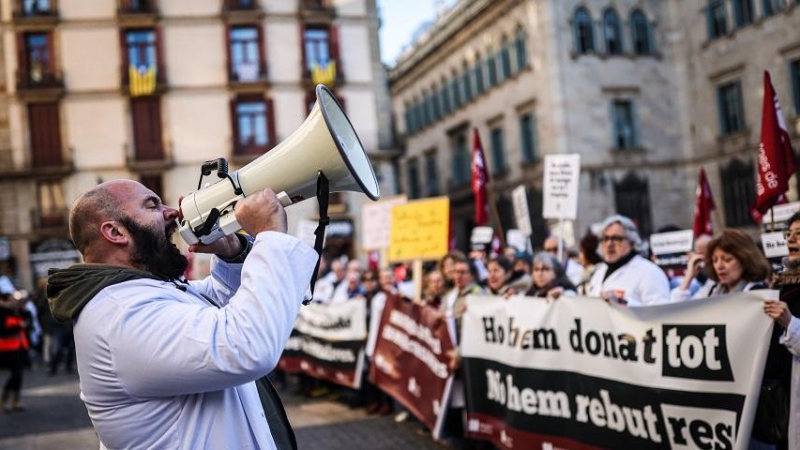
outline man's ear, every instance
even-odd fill
[[[124,245],[129,242],[129,237],[126,229],[120,224],[114,221],[106,221],[101,224],[100,229],[101,234],[109,243]]]

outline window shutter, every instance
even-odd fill
[[[238,155],[240,152],[239,135],[237,115],[236,110],[237,102],[237,98],[235,97],[229,101],[230,114],[231,128],[232,152],[233,155]]]
[[[259,75],[262,75],[266,77],[267,72],[266,45],[264,34],[264,25],[260,23],[256,27],[257,33],[260,63],[259,64]]]
[[[299,27],[299,31],[301,47],[301,65],[300,72],[303,78],[306,78],[310,76],[310,74],[307,69],[307,56],[306,51],[305,32],[306,26],[302,22]]]
[[[232,81],[232,76],[234,72],[232,65],[231,44],[231,25],[226,23],[224,29],[224,34],[225,52],[227,60],[227,64],[226,64],[228,75],[228,79]]]
[[[18,63],[20,76],[22,79],[26,79],[28,75],[28,64],[24,33],[20,32],[16,34],[17,38],[17,45]]]
[[[164,83],[166,79],[165,75],[166,71],[164,55],[162,34],[162,30],[160,26],[154,28],[154,32],[156,43],[157,80],[157,83]]]
[[[331,25],[329,29],[330,43],[330,56],[332,60],[336,62],[336,76],[337,80],[342,80],[343,67],[343,63],[340,59],[339,44],[339,27],[335,25]]]
[[[265,99],[266,107],[266,116],[267,124],[266,124],[269,135],[268,138],[268,148],[271,149],[277,145],[277,137],[275,127],[275,115],[273,99],[269,98]]]

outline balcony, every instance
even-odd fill
[[[303,71],[303,83],[306,91],[310,91],[314,89],[317,84],[325,84],[329,89],[334,89],[338,86],[340,86],[345,82],[345,78],[341,70],[340,64],[336,61],[331,61],[331,66],[314,70],[307,69]]]
[[[64,84],[62,72],[58,70],[53,70],[48,69],[44,70],[16,70],[16,90],[18,96],[28,98],[54,99],[63,96],[64,92]]]
[[[13,9],[12,16],[15,27],[19,30],[24,31],[42,29],[49,29],[53,27],[58,23],[59,19],[57,4],[57,0],[15,0],[13,4]]]
[[[32,230],[42,234],[52,235],[62,234],[67,231],[68,225],[68,216],[69,212],[68,208],[50,208],[46,209],[36,208],[31,208],[30,211]]]
[[[127,169],[133,172],[140,173],[145,173],[162,172],[172,167],[174,162],[171,156],[163,147],[159,148],[154,148],[142,149],[130,144],[126,144],[124,148]]]
[[[164,93],[167,89],[167,82],[164,69],[160,67],[154,67],[150,70],[144,71],[137,71],[128,66],[121,66],[121,90],[123,94],[132,97],[160,95]]]
[[[222,14],[228,24],[233,24],[252,23],[259,20],[263,17],[264,13],[258,4],[258,0],[223,0]]]
[[[241,64],[235,69],[229,69],[228,76],[228,84],[230,89],[236,93],[257,92],[261,92],[269,86],[268,73],[265,64]]]
[[[312,22],[331,22],[335,16],[335,8],[332,0],[300,0],[300,12],[301,16],[305,21]]]
[[[38,179],[58,177],[59,178],[65,177],[75,173],[75,165],[71,159],[68,161],[51,161],[48,165],[39,160],[29,161],[19,167],[12,164],[8,165],[6,164],[0,165],[0,179],[8,180],[13,179]]]
[[[127,27],[144,26],[154,26],[158,20],[158,4],[157,0],[118,0],[118,8],[117,12],[120,25]]]

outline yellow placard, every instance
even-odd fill
[[[449,197],[438,197],[437,198],[414,201],[393,207],[389,248],[389,261],[396,262],[418,259],[425,260],[431,260],[440,258],[448,252],[449,224]]]

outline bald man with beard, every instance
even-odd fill
[[[312,248],[286,233],[286,215],[274,192],[265,189],[240,200],[235,207],[236,220],[252,239],[239,234],[230,235],[208,245],[191,245],[188,251],[213,253],[211,275],[204,280],[186,281],[182,276],[188,261],[170,240],[178,226],[179,211],[163,204],[158,196],[141,184],[127,179],[102,183],[77,198],[70,212],[70,233],[85,262],[50,274],[47,291],[52,313],[59,321],[73,320],[81,394],[103,449],[296,448],[296,443],[277,394],[264,378],[275,366],[289,337],[318,257]]]

